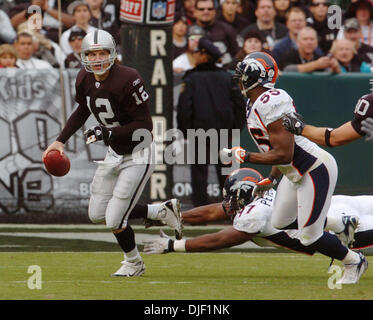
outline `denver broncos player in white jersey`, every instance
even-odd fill
[[[297,237],[299,230],[279,230],[274,228],[271,223],[273,204],[276,194],[275,189],[270,189],[261,198],[252,194],[255,184],[264,178],[258,171],[250,168],[242,168],[232,172],[226,179],[223,190],[223,202],[201,206],[189,210],[182,213],[182,218],[185,223],[195,224],[208,223],[228,220],[232,220],[232,226],[215,233],[211,233],[186,240],[173,240],[162,232],[159,238],[144,240],[144,251],[149,254],[158,254],[176,251],[183,252],[196,252],[209,251],[236,246],[248,241],[252,241],[260,246],[281,246],[302,253],[311,255],[315,253],[315,249],[311,246],[303,246]],[[354,249],[362,249],[373,245],[373,196],[366,195],[362,196],[351,196],[337,195],[332,197],[331,205],[327,215],[326,230],[334,232],[344,245]],[[148,226],[157,225],[157,222],[148,222]]]
[[[128,219],[143,218],[149,218],[163,221],[175,231],[180,238],[181,234],[182,224],[180,217],[179,203],[177,199],[173,199],[159,205],[141,205],[137,203],[144,188],[155,167],[154,156],[154,147],[152,141],[141,151],[133,152],[139,142],[132,139],[133,132],[138,129],[151,131],[153,126],[148,104],[148,97],[142,78],[135,69],[115,63],[116,59],[116,45],[113,38],[107,31],[97,30],[86,35],[82,42],[81,56],[84,67],[79,72],[76,82],[76,101],[79,105],[70,116],[64,128],[57,138],[46,150],[43,154],[43,159],[50,150],[58,150],[63,153],[65,144],[72,135],[82,127],[92,113],[96,119],[98,124],[84,132],[87,144],[102,141],[109,147],[104,161],[100,161],[91,185],[91,194],[88,211],[90,220],[94,223],[105,222],[107,227],[112,231],[124,253],[124,259],[121,266],[112,276],[122,276],[129,277],[142,275],[145,271],[145,266],[136,246],[134,231],[128,223]]]
[[[352,251],[343,246],[336,236],[324,231],[324,225],[337,180],[338,170],[335,159],[328,153],[306,138],[293,135],[284,128],[282,122],[282,117],[295,111],[293,99],[283,90],[274,88],[278,73],[278,68],[276,62],[270,55],[260,52],[254,52],[245,57],[237,66],[235,75],[239,81],[242,93],[248,97],[247,108],[247,126],[251,136],[260,152],[247,152],[240,147],[231,148],[236,161],[272,165],[270,176],[257,183],[254,192],[259,194],[274,187],[281,176],[284,175],[278,186],[273,209],[272,222],[273,226],[278,229],[298,229],[300,242],[306,246],[310,246],[320,253],[343,262],[345,266],[345,271],[340,283],[356,283],[367,268],[367,261],[363,255]]]

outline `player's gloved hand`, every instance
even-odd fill
[[[236,162],[238,163],[242,163],[246,161],[248,161],[249,154],[246,150],[241,147],[233,147],[231,150],[232,154],[234,157]]]
[[[253,190],[253,194],[259,197],[263,197],[265,193],[266,192],[271,189],[277,184],[277,180],[275,178],[271,177],[267,177],[267,178],[260,180],[262,181],[257,182]]]
[[[143,241],[144,247],[144,252],[147,254],[162,254],[174,251],[173,249],[173,245],[174,241],[167,236],[161,229],[160,232],[160,238],[154,239],[146,239]]]
[[[220,157],[223,163],[225,164],[229,164],[232,162],[230,161],[225,161],[225,159],[234,157],[235,161],[238,163],[248,162],[250,153],[245,150],[241,147],[234,147],[231,149],[223,148],[220,152]]]
[[[368,118],[362,121],[362,125],[361,130],[363,131],[367,134],[365,140],[368,141],[372,141],[373,143],[373,118]]]
[[[97,125],[90,128],[85,131],[84,133],[86,141],[86,145],[94,142],[103,140],[106,145],[108,145],[108,142],[110,137],[112,133],[112,131],[101,125]]]
[[[301,135],[303,130],[305,126],[306,125],[302,116],[298,113],[294,113],[290,114],[285,114],[282,119],[285,129],[292,133],[296,135]]]

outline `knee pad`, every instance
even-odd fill
[[[282,218],[277,218],[273,216],[272,215],[271,222],[272,226],[277,229],[282,230],[292,229],[296,229],[298,228],[293,226],[297,226],[297,221],[296,217],[295,220],[291,221],[285,221],[280,219]]]
[[[89,219],[90,219],[92,223],[100,223],[104,221],[105,219],[105,213],[107,205],[107,201],[106,201],[101,197],[92,195],[89,202],[88,213]]]
[[[131,204],[130,201],[132,199],[123,199],[113,196],[110,200],[107,206],[105,215],[106,223],[107,228],[113,230],[124,228],[127,226],[127,219],[129,214],[129,208]]]
[[[312,235],[303,229],[301,231],[300,229],[299,239],[302,245],[306,246],[310,246],[316,242],[320,237],[322,235],[322,231],[320,236],[320,234],[312,234]]]

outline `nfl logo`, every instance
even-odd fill
[[[167,2],[157,1],[159,2],[153,2],[152,7],[152,17],[156,18],[157,19],[161,19],[165,18],[166,14]]]

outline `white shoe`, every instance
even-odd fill
[[[337,281],[337,284],[353,284],[357,283],[362,275],[366,270],[368,267],[368,262],[365,257],[361,252],[359,252],[360,260],[358,263],[354,264],[345,264],[345,267],[343,275],[341,279]]]
[[[110,276],[115,277],[119,276],[124,277],[130,277],[141,276],[145,271],[145,265],[142,259],[136,262],[129,262],[125,260],[121,262],[122,266],[114,273]]]
[[[158,212],[158,219],[163,223],[168,226],[175,231],[175,236],[178,240],[182,238],[183,223],[180,210],[180,201],[177,199],[172,199],[162,203]]]
[[[353,244],[354,240],[355,231],[359,226],[359,217],[352,215],[350,216],[344,216],[342,217],[342,221],[344,226],[344,230],[340,233],[336,233],[336,235],[342,243],[344,245],[349,248],[351,248]]]

